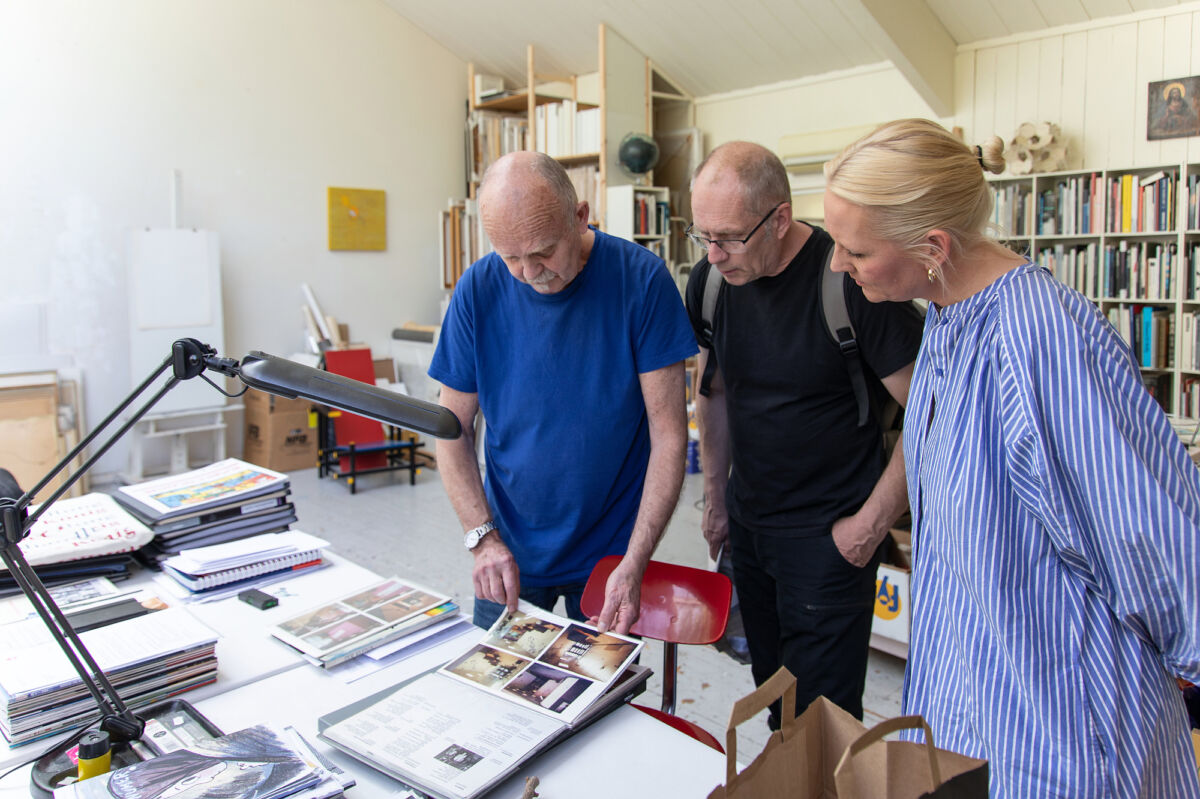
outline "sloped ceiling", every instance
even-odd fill
[[[938,114],[949,113],[952,96],[952,58],[957,45],[1181,4],[1181,0],[736,0],[446,0],[382,0],[461,59],[474,62],[479,72],[503,76],[512,88],[525,84],[526,44],[534,45],[538,73],[586,74],[597,70],[597,27],[603,22],[651,58],[674,82],[693,96],[713,95],[886,61],[894,63]]]

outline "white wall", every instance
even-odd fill
[[[1186,10],[1161,9],[960,48],[956,61],[956,113],[938,121],[948,126],[961,125],[968,142],[977,142],[995,133],[1010,140],[1021,121],[1057,122],[1074,143],[1072,167],[1102,168],[1200,161],[1200,137],[1153,142],[1146,141],[1146,112],[1149,81],[1200,74],[1200,13],[1193,4]],[[933,112],[892,65],[882,64],[744,91],[696,98],[696,123],[706,133],[705,152],[726,141],[745,138],[776,150],[782,136],[872,124],[909,116],[930,117]]]
[[[933,112],[900,73],[888,63],[830,73],[816,77],[764,86],[744,91],[695,98],[696,125],[705,133],[705,153],[728,140],[748,140],[777,151],[781,137],[802,133],[859,126],[904,117],[929,117]]]
[[[0,372],[78,364],[84,371],[89,421],[96,422],[129,391],[127,299],[124,279],[125,231],[136,226],[168,227],[171,171],[182,171],[181,225],[215,230],[221,238],[226,354],[239,358],[251,348],[287,355],[303,345],[300,282],[309,282],[327,312],[349,324],[354,338],[386,353],[391,329],[407,320],[436,322],[440,297],[436,211],[464,192],[462,128],[466,94],[465,65],[377,0],[6,0],[0,6],[0,276]],[[388,204],[388,251],[380,253],[330,252],[327,247],[326,189],[330,186],[384,189]],[[122,449],[102,461],[102,471],[124,467]],[[240,452],[240,428],[232,444]]]
[[[1200,137],[1147,141],[1148,82],[1200,74],[1200,10],[1181,11],[1166,10],[1131,15],[1085,26],[1061,28],[1039,36],[1018,37],[961,49],[956,60],[956,114],[953,122],[963,127],[968,141],[979,141],[994,133],[1009,141],[1020,123],[1027,121],[1057,122],[1072,143],[1071,168],[1115,168],[1200,161]]]

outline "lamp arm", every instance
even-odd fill
[[[17,502],[19,508],[28,507],[39,493],[104,431],[122,412],[140,396],[143,391],[171,365],[172,360],[170,355],[103,420],[88,434],[33,487],[24,493]],[[64,493],[85,473],[95,460],[112,446],[127,430],[133,423],[116,432],[97,454],[90,458],[69,476],[63,486],[41,505],[44,509]],[[134,422],[141,418],[174,384],[175,380],[157,393],[136,415]],[[29,520],[29,527],[36,520],[36,516]]]
[[[103,712],[101,726],[117,741],[133,741],[141,736],[145,723],[128,709],[19,548],[19,544],[29,533],[36,521],[166,394],[181,381],[198,376],[207,369],[236,378],[248,386],[286,397],[305,397],[442,438],[455,438],[462,432],[456,416],[446,408],[388,392],[254,351],[242,362],[218,356],[215,349],[194,339],[179,339],[172,344],[172,353],[136,389],[31,489],[23,493],[10,473],[0,468],[0,556]],[[27,511],[35,497],[127,409],[169,367],[173,375],[87,459],[31,514]]]
[[[173,376],[163,384],[162,388],[148,400],[123,424],[48,497],[27,519],[20,538],[24,538],[37,520],[53,503],[63,495],[119,440],[168,392],[179,383],[179,379]],[[19,501],[22,507],[27,507],[43,486],[71,462],[82,448],[95,439],[97,434],[104,430],[129,403],[133,399],[144,390],[145,385],[161,373],[160,369],[111,414],[49,473],[35,488],[25,493]]]
[[[26,559],[16,542],[6,541],[0,551],[0,557],[34,608],[102,711],[100,727],[110,733],[114,741],[131,741],[140,738],[144,729],[144,722],[131,712],[82,642],[72,626]],[[11,508],[4,508],[6,515]]]

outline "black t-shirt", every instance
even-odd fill
[[[876,484],[884,466],[880,429],[873,415],[865,427],[857,427],[858,408],[843,356],[829,334],[820,307],[821,272],[832,238],[816,227],[800,251],[780,274],[758,279],[743,286],[723,284],[714,311],[710,357],[715,357],[724,381],[732,451],[732,466],[727,499],[730,516],[745,526],[794,537],[827,533],[835,520],[858,509]],[[886,393],[880,380],[916,360],[924,322],[909,303],[870,303],[855,282],[846,280],[847,309],[854,326],[869,390],[879,399]],[[702,296],[710,264],[703,258],[691,272],[685,296],[689,317],[701,346],[707,345],[702,328]]]

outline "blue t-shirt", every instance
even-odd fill
[[[513,278],[499,256],[492,252],[471,266],[457,283],[428,375],[454,390],[477,394],[486,425],[486,494],[497,524],[520,569],[522,584],[534,587],[582,582],[600,557],[625,553],[639,506],[650,448],[647,415],[638,376],[676,363],[698,352],[678,290],[661,261],[639,245],[597,231],[583,271],[563,291],[545,296]]]

